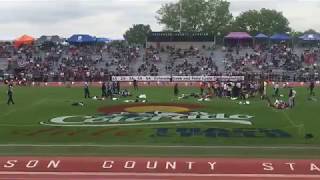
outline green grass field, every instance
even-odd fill
[[[296,108],[286,110],[276,110],[268,107],[266,102],[259,99],[250,99],[251,105],[240,105],[236,101],[216,98],[209,102],[198,102],[194,99],[177,101],[173,94],[172,88],[146,88],[135,91],[135,95],[145,93],[150,103],[177,103],[200,104],[204,106],[196,111],[212,113],[241,114],[253,116],[252,125],[246,125],[227,123],[198,123],[128,126],[100,127],[53,127],[40,124],[40,122],[46,122],[55,117],[80,115],[89,116],[98,114],[98,109],[102,107],[108,107],[119,104],[125,104],[122,98],[118,101],[96,101],[83,98],[83,88],[45,88],[15,87],[14,92],[15,106],[6,106],[6,87],[0,86],[0,155],[107,155],[144,156],[223,156],[268,157],[286,157],[309,158],[320,157],[320,101],[309,101],[306,88],[297,88]],[[271,130],[281,131],[291,136],[279,136],[265,135]],[[190,88],[180,88],[180,93],[198,92],[198,89]],[[181,128],[187,131],[192,129],[192,135],[181,136],[181,131],[177,132]],[[81,107],[70,106],[74,102],[83,101],[86,105]],[[158,134],[158,128],[168,129],[166,135],[162,136]],[[91,89],[91,95],[100,95],[100,88]],[[315,138],[308,139],[304,138],[306,133],[312,133]],[[282,89],[281,94],[288,95],[288,89]],[[194,128],[201,132],[193,132]],[[217,130],[208,132],[212,128]]]

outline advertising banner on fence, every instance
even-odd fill
[[[223,81],[230,81],[234,82],[238,81],[242,81],[244,80],[244,76],[112,76],[112,81],[116,81],[125,82],[137,80],[137,81],[152,82],[171,82],[169,81],[178,82],[184,82],[211,81],[218,81],[216,80]]]

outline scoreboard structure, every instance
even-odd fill
[[[212,47],[215,43],[215,37],[213,34],[201,32],[151,32],[147,37],[147,47],[160,48],[165,48],[169,47],[185,49],[192,48],[190,47],[197,48],[207,48]]]

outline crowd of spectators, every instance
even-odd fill
[[[135,48],[124,48],[116,46],[86,45],[73,46],[73,45],[52,44],[49,46],[40,46],[36,45],[28,46],[24,46],[17,48],[9,44],[0,45],[0,61],[7,61],[8,65],[5,70],[7,75],[8,73],[16,79],[31,81],[102,81],[110,78],[111,75],[129,75],[129,65],[137,59],[140,55],[140,50]]]
[[[308,48],[297,50],[289,47],[285,44],[280,44],[269,46],[257,46],[250,48],[246,47],[222,48],[223,50],[218,50],[198,49],[191,47],[187,49],[177,49],[173,47],[168,47],[160,49],[151,47],[147,48],[135,47],[131,47],[121,42],[117,43],[102,45],[71,45],[55,43],[40,45],[23,46],[18,49],[9,43],[0,43],[0,61],[7,61],[8,65],[5,69],[5,74],[9,74],[11,78],[30,81],[108,81],[112,75],[152,75],[150,76],[165,75],[198,76],[205,75],[242,75],[251,80],[265,78],[277,81],[299,81],[320,80],[319,77],[320,66],[317,64],[320,54],[319,48]],[[217,56],[220,52],[222,57]]]
[[[301,49],[295,50],[289,47],[285,44],[276,44],[278,45],[273,45],[269,48],[266,47],[262,48],[246,48],[241,52],[241,48],[239,53],[237,49],[230,49],[225,52],[225,57],[224,61],[225,71],[232,74],[239,74],[266,75],[270,78],[276,81],[307,81],[311,79],[319,79],[318,74],[318,70],[317,59],[319,59],[320,54],[317,49]]]
[[[141,76],[158,76],[159,70],[156,65],[148,61],[140,65],[140,67],[138,69],[138,75]]]

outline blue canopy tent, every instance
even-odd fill
[[[69,38],[67,40],[68,43],[73,44],[89,44],[94,43],[96,42],[96,38],[92,36],[85,34],[77,34],[73,35]]]
[[[289,35],[285,34],[275,34],[269,38],[274,41],[286,41],[291,40],[291,37]]]
[[[298,38],[300,41],[299,40],[300,46],[301,44],[304,48],[305,46],[308,47],[312,47],[320,45],[318,44],[320,41],[320,35],[318,34],[305,34],[303,35]]]
[[[261,45],[268,44],[269,36],[266,35],[262,33],[257,34],[254,38],[254,45],[258,45],[257,44]]]
[[[293,48],[294,45],[293,38],[286,34],[281,34],[277,33],[279,34],[274,34],[274,35],[270,37],[270,41],[277,42],[286,42],[289,46],[289,42]]]
[[[304,41],[320,41],[320,35],[318,34],[304,34],[304,35],[299,37],[299,39],[300,39]]]
[[[108,43],[112,41],[111,39],[107,38],[96,38],[96,42],[99,43]]]
[[[269,39],[269,36],[266,35],[262,33],[259,33],[259,34],[255,36],[255,39]]]

